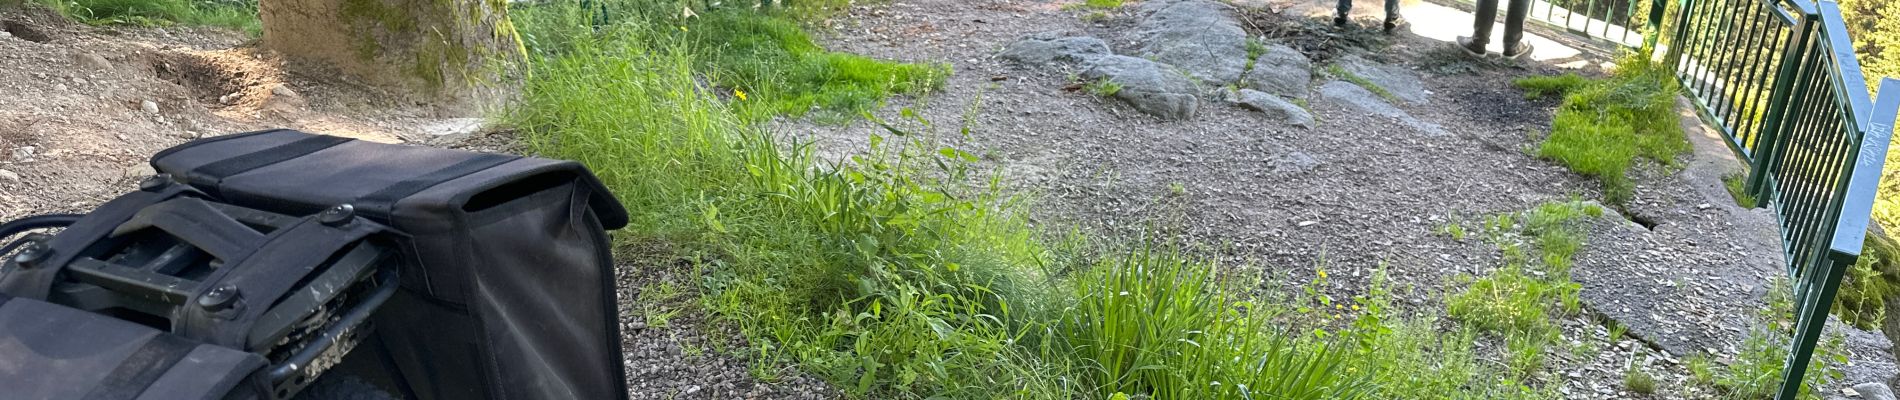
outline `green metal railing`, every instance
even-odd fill
[[[1855,264],[1861,252],[1896,115],[1900,113],[1900,80],[1884,80],[1879,103],[1871,100],[1846,27],[1836,3],[1804,0],[1678,0],[1673,21],[1664,21],[1666,0],[1656,0],[1649,24],[1653,31],[1667,22],[1674,28],[1666,43],[1649,42],[1666,48],[1665,57],[1704,118],[1717,126],[1730,146],[1751,168],[1746,188],[1778,216],[1785,259],[1795,283],[1796,321],[1778,399],[1796,399],[1845,270]]]
[[[1640,46],[1646,41],[1639,24],[1645,20],[1643,16],[1652,10],[1649,2],[1637,0],[1533,0],[1527,15],[1528,19],[1549,24],[1575,34],[1607,41],[1625,46]]]

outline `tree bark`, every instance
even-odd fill
[[[507,15],[505,0],[261,0],[259,12],[263,28],[263,45],[294,61],[330,66],[361,82],[391,88],[415,95],[416,100],[437,106],[439,114],[471,115],[496,109],[514,98],[525,71],[525,50]]]

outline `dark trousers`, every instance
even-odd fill
[[[1474,33],[1471,40],[1471,46],[1480,51],[1487,45],[1495,22],[1498,9],[1498,0],[1477,0],[1477,6]],[[1509,0],[1503,39],[1504,50],[1508,52],[1519,43],[1523,35],[1523,27],[1531,0]]]
[[[1385,21],[1392,21],[1399,18],[1399,0],[1384,0]],[[1342,17],[1346,17],[1352,8],[1352,0],[1338,0],[1337,7],[1338,16]]]

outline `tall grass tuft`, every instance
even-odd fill
[[[1373,372],[1360,366],[1350,342],[1307,335],[1279,326],[1268,313],[1259,312],[1212,271],[1213,265],[1188,259],[1172,248],[1142,247],[1099,265],[1074,283],[1080,298],[1072,313],[1065,314],[1063,322],[1075,354],[1085,362],[1102,397],[1123,393],[1148,394],[1156,399],[1353,399],[1372,395]]]
[[[1664,166],[1675,166],[1677,154],[1688,151],[1689,145],[1683,135],[1674,107],[1678,85],[1669,69],[1646,56],[1650,53],[1637,52],[1626,55],[1618,61],[1616,70],[1610,78],[1582,84],[1574,77],[1528,78],[1519,80],[1517,84],[1536,96],[1562,91],[1568,95],[1553,121],[1551,133],[1537,150],[1537,156],[1555,161],[1578,173],[1596,177],[1602,183],[1608,203],[1621,204],[1629,199],[1634,186],[1627,176],[1631,164],[1639,157],[1652,160]]]

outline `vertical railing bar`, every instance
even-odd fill
[[[1718,14],[1706,24],[1705,45],[1700,46],[1704,54],[1699,58],[1702,68],[1698,71],[1697,90],[1705,99],[1712,109],[1714,100],[1710,95],[1709,89],[1714,84],[1710,76],[1719,66],[1720,48],[1723,41],[1720,34],[1723,30],[1727,17],[1723,10],[1730,7],[1721,7],[1727,5],[1728,1],[1715,1],[1710,3],[1711,8],[1709,12]]]
[[[1761,3],[1757,0],[1743,0],[1735,8],[1739,9],[1733,17],[1729,19],[1735,26],[1724,31],[1729,33],[1729,50],[1724,52],[1725,57],[1722,77],[1724,83],[1719,91],[1723,98],[1720,104],[1714,104],[1715,110],[1711,113],[1718,116],[1728,127],[1733,139],[1740,140],[1741,123],[1733,118],[1733,114],[1736,95],[1746,83],[1737,78],[1738,73],[1744,66],[1736,64],[1752,50],[1746,47],[1750,35],[1747,21],[1751,15],[1749,6]]]
[[[1791,36],[1789,27],[1784,25],[1780,18],[1772,18],[1769,25],[1771,34],[1764,38],[1765,43],[1762,44],[1766,49],[1754,74],[1759,80],[1764,92],[1750,103],[1750,113],[1760,115],[1761,119],[1754,124],[1751,133],[1756,142],[1756,149],[1761,147],[1766,136],[1767,124],[1775,89],[1780,87],[1780,77],[1776,72],[1776,67],[1781,65]]]
[[[1690,89],[1697,95],[1706,99],[1706,93],[1701,90],[1702,74],[1708,67],[1707,57],[1711,52],[1712,43],[1711,37],[1713,30],[1710,26],[1712,18],[1708,14],[1716,5],[1725,0],[1703,0],[1698,2],[1700,6],[1695,16],[1691,20],[1691,30],[1686,47],[1684,71],[1687,78],[1684,87]]]
[[[1758,0],[1749,2],[1751,10],[1748,15],[1750,21],[1747,28],[1748,36],[1744,38],[1743,46],[1749,53],[1742,56],[1742,69],[1738,73],[1741,83],[1740,90],[1745,97],[1731,101],[1730,117],[1736,126],[1735,132],[1738,137],[1749,143],[1748,147],[1753,151],[1754,128],[1757,121],[1753,117],[1753,108],[1748,106],[1761,90],[1757,73],[1763,64],[1760,55],[1765,52],[1762,47],[1769,30],[1766,24],[1773,23],[1762,18],[1767,12],[1762,8],[1764,3]]]
[[[1694,14],[1692,11],[1697,3],[1692,0],[1676,0],[1676,9],[1677,13],[1673,33],[1667,45],[1668,49],[1665,57],[1680,84],[1686,64],[1683,55],[1690,36],[1691,25],[1689,21]],[[1668,9],[1666,0],[1656,0],[1665,11]],[[1658,28],[1657,41],[1661,42],[1663,28]]]
[[[1720,115],[1718,110],[1726,109],[1725,105],[1732,101],[1729,91],[1733,88],[1734,83],[1732,77],[1734,57],[1740,49],[1735,35],[1722,34],[1719,46],[1721,51],[1714,56],[1714,77],[1708,80],[1712,95],[1721,97],[1720,102],[1710,101],[1713,114]],[[1741,6],[1730,1],[1722,12],[1720,33],[1736,32],[1734,25],[1737,12]],[[1733,121],[1723,120],[1723,124],[1732,129]]]
[[[1764,129],[1767,135],[1762,139],[1768,147],[1751,154],[1755,162],[1745,189],[1759,198],[1770,198],[1768,181],[1779,162],[1777,154],[1781,139],[1789,130],[1785,121],[1793,103],[1805,95],[1806,88],[1795,85],[1800,79],[1807,65],[1804,61],[1807,56],[1812,25],[1805,16],[1798,20],[1787,41],[1783,42],[1783,54],[1778,66],[1775,89],[1771,92],[1770,107]]]
[[[1816,144],[1817,136],[1823,134],[1821,124],[1826,111],[1818,100],[1826,96],[1811,89],[1801,105],[1801,124],[1797,126],[1798,130],[1791,142],[1792,175],[1796,178],[1793,185],[1783,187],[1784,191],[1793,190],[1791,220],[1795,233],[1789,241],[1793,253],[1797,258],[1788,266],[1797,274],[1806,269],[1814,233],[1810,224],[1816,212],[1817,194],[1815,190],[1819,163],[1814,158],[1818,150]],[[1817,84],[1822,74],[1809,74],[1808,86],[1817,90],[1827,90]]]

